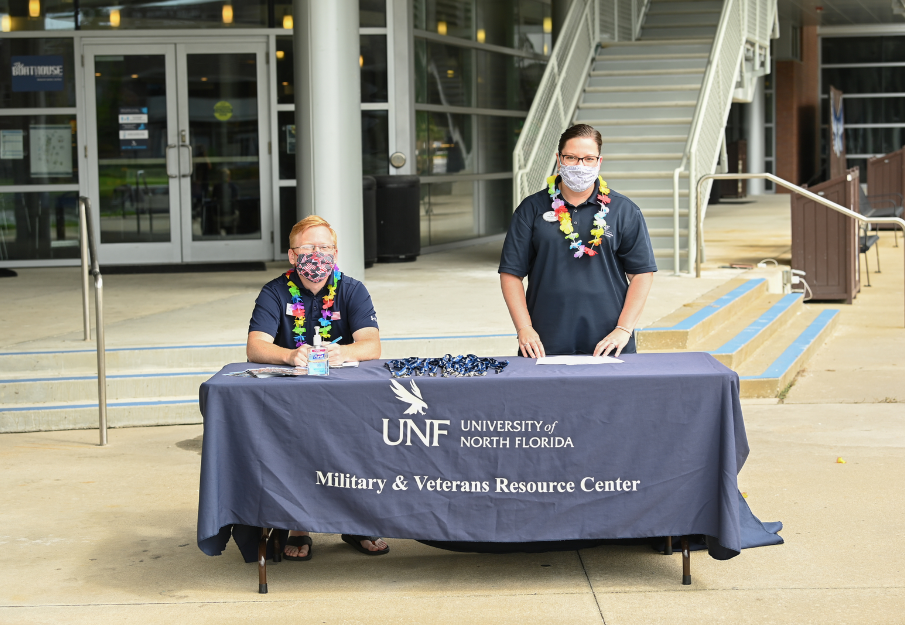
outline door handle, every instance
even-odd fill
[[[188,155],[189,171],[185,174],[181,174],[182,177],[192,177],[194,169],[193,156],[193,150],[191,144],[184,144],[179,146],[180,149],[185,148],[188,150]]]
[[[168,144],[165,149],[165,165],[166,171],[168,178],[176,178],[179,176],[176,174],[170,174],[170,150],[178,147],[177,144]]]

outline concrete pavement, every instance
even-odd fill
[[[905,410],[902,247],[892,248],[892,233],[881,234],[882,267],[852,306],[842,306],[839,326],[782,399],[744,401],[743,405],[751,453],[738,481],[754,513],[765,521],[783,520],[786,545],[747,550],[733,560],[720,563],[699,552],[692,555],[693,586],[682,587],[680,555],[662,556],[645,547],[603,547],[575,552],[497,555],[455,554],[404,540],[389,540],[393,551],[386,557],[365,559],[330,534],[316,534],[313,560],[269,566],[270,595],[258,595],[256,566],[245,564],[233,544],[218,558],[205,557],[194,544],[202,425],[111,429],[109,448],[96,447],[96,430],[0,434],[0,623],[235,623],[274,618],[303,623],[759,623],[905,623],[905,556],[900,527],[905,507],[900,492],[905,473]],[[424,257],[412,265],[378,265],[366,275],[387,337],[442,331],[452,334],[512,332],[497,286],[493,246],[478,246]],[[107,281],[111,340],[118,346],[136,346],[136,322],[147,342],[215,336],[211,341],[243,341],[249,310],[265,274],[211,274],[200,281],[178,276],[111,276]],[[783,253],[783,237],[758,239],[760,232],[778,229],[789,210],[774,198],[755,205],[712,207],[708,217],[708,281],[658,276],[645,324],[739,273],[716,268],[731,261],[748,262]],[[51,292],[78,312],[78,284],[66,270],[22,270],[19,284],[0,281],[0,290],[20,289],[22,300],[2,298],[0,320],[18,331],[2,336],[4,351],[77,344],[80,321],[77,314],[55,315],[52,330],[34,311]],[[732,211],[751,211],[736,235],[717,227],[721,216],[733,230]]]

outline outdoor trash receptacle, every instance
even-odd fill
[[[377,245],[377,262],[403,262],[414,261],[420,253],[420,217],[419,213],[420,195],[420,180],[418,176],[400,175],[374,176],[376,183]]]

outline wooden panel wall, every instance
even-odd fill
[[[796,193],[792,198],[792,268],[806,272],[805,279],[812,290],[814,299],[823,300],[843,300],[850,304],[860,289],[860,274],[858,250],[858,228],[854,220]],[[858,211],[858,168],[853,168],[843,175],[810,188],[808,190],[851,210]]]
[[[899,193],[905,197],[905,147],[895,152],[879,157],[868,160],[868,195],[873,196]]]

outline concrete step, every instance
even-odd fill
[[[234,344],[162,346],[150,347],[127,347],[107,349],[105,361],[108,372],[122,373],[165,370],[170,369],[203,371],[218,370],[226,363],[246,361],[244,342]],[[75,375],[95,374],[97,370],[96,351],[93,347],[89,349],[50,351],[28,351],[0,352],[0,377],[26,377],[27,374],[37,372],[45,376],[68,374]]]
[[[655,351],[674,349],[686,349],[699,342],[721,325],[766,293],[767,281],[763,278],[751,280],[732,280],[672,313],[654,323],[652,327],[641,330],[637,336],[638,350]]]
[[[613,158],[604,158],[603,168],[614,178],[618,177],[615,172],[647,171],[654,169],[671,172],[682,162],[682,154],[678,152],[674,154],[659,154],[655,155],[651,154],[646,155],[642,154],[622,155],[621,159],[612,154]],[[663,158],[668,156],[672,158]]]
[[[634,190],[653,191],[662,191],[667,190],[671,194],[673,189],[672,172],[668,172],[669,175],[656,178],[651,178],[647,177],[638,179],[623,179],[621,175],[615,173],[609,177],[614,189],[628,189],[630,193]]]
[[[704,72],[686,72],[674,75],[668,75],[660,74],[655,76],[655,80],[649,75],[626,74],[611,76],[596,76],[590,73],[587,85],[588,88],[609,87],[623,89],[623,88],[638,87],[644,88],[649,87],[654,88],[659,86],[688,85],[694,84],[698,89],[702,83]]]
[[[60,404],[68,402],[84,403],[97,401],[97,377],[93,375],[64,376],[9,378],[0,380],[0,405],[11,406],[51,403]],[[199,386],[217,372],[219,367],[204,371],[185,371],[149,372],[138,374],[107,374],[107,396],[109,402],[126,401],[136,397],[197,396]]]
[[[654,91],[647,93],[642,93],[626,90],[603,92],[586,89],[582,95],[579,105],[580,108],[593,108],[601,104],[606,108],[628,108],[662,106],[693,106],[697,101],[700,89],[696,87],[691,89]]]
[[[704,54],[693,58],[642,59],[630,60],[621,60],[615,57],[602,59],[593,63],[592,72],[613,71],[629,71],[633,72],[646,71],[657,71],[661,73],[668,73],[685,70],[689,72],[703,72],[706,67],[707,58]]]
[[[625,190],[619,192],[631,198],[669,198],[670,200],[669,207],[672,207],[673,192],[671,188],[667,189],[630,188],[626,188]],[[689,192],[685,191],[679,190],[679,195],[680,199],[687,196]],[[649,208],[657,208],[652,206]]]
[[[692,82],[672,85],[659,85],[613,86],[588,86],[585,90],[586,94],[598,93],[613,94],[629,93],[634,94],[669,93],[687,91],[694,92],[699,91],[700,83],[696,83]],[[642,97],[649,97],[645,95]]]
[[[645,108],[623,107],[619,108],[583,107],[576,108],[575,120],[592,125],[604,125],[608,122],[613,125],[631,124],[635,125],[642,124],[647,120],[654,120],[654,124],[661,120],[669,119],[675,123],[682,123],[686,118],[690,122],[694,109],[694,102],[685,107],[667,107]]]
[[[748,359],[802,310],[802,294],[793,293],[788,295],[769,294],[736,318],[722,332],[718,330],[703,340],[700,348],[709,353],[726,366],[735,370]],[[744,328],[738,331],[739,326]]]
[[[667,54],[703,54],[708,57],[712,47],[712,42],[707,41],[702,43],[679,42],[672,44],[665,42],[659,42],[642,46],[628,47],[606,45],[599,48],[595,60],[601,60],[608,56],[649,55],[657,56]]]
[[[679,46],[698,45],[707,45],[712,46],[713,41],[713,37],[701,37],[697,38],[681,37],[674,40],[663,39],[659,39],[655,41],[647,40],[643,40],[616,42],[605,40],[600,42],[601,48],[624,48],[641,50],[647,48],[658,46],[679,45]]]
[[[0,407],[0,433],[45,431],[79,429],[93,429],[98,427],[98,406],[96,402],[81,402],[51,403],[11,407],[7,406]],[[107,402],[107,427],[135,427],[202,423],[202,417],[198,404],[197,392],[193,397],[158,397],[140,398],[119,402]]]
[[[605,172],[600,172],[608,179],[628,180],[641,179],[647,180],[660,179],[668,179],[671,185],[673,171],[659,170],[657,171],[646,171],[624,172],[614,173],[607,176]],[[689,172],[680,172],[680,179],[687,179]],[[605,151],[611,143],[606,142],[604,146]]]
[[[716,22],[711,26],[662,27],[658,27],[648,28],[646,25],[641,32],[641,37],[647,40],[654,41],[658,39],[680,39],[684,37],[690,38],[714,37],[717,29]]]
[[[703,71],[699,68],[673,69],[661,69],[636,70],[638,69],[609,69],[593,70],[589,73],[591,77],[616,77],[633,76],[635,77],[644,76],[648,78],[664,76],[702,75]]]
[[[644,29],[663,27],[696,26],[717,26],[720,17],[721,11],[684,11],[662,12],[648,13],[643,26]]]
[[[673,218],[673,209],[646,208],[646,206],[640,208],[646,220],[652,219]],[[688,208],[680,208],[679,210],[680,222],[688,217]],[[646,205],[650,202],[645,200],[644,204]]]
[[[672,215],[673,205],[673,199],[671,195],[663,196],[650,197],[644,200],[644,205],[641,209],[646,212],[659,213]],[[680,211],[688,209],[688,191],[686,187],[684,191],[680,190],[679,201],[679,205]]]
[[[715,11],[720,12],[724,4],[717,0],[691,1],[687,0],[654,0],[648,10],[648,16],[652,13],[683,11]]]
[[[609,63],[617,61],[665,61],[688,60],[694,59],[705,60],[709,57],[709,51],[690,52],[686,51],[668,51],[657,48],[651,48],[641,52],[615,52],[609,51],[603,52],[595,57],[595,62],[604,62]]]
[[[599,125],[604,138],[604,145],[609,141],[621,141],[632,137],[643,138],[647,136],[654,138],[665,136],[680,136],[687,137],[690,126],[690,119],[685,123],[645,124],[643,120],[632,123],[617,124],[613,123],[605,123],[601,119]],[[598,120],[592,120],[594,126],[598,124]],[[681,121],[673,119],[672,122]]]
[[[740,393],[742,397],[777,397],[787,388],[801,369],[832,333],[839,318],[839,310],[827,309],[820,311],[813,309],[805,309],[797,315],[794,320],[751,358],[737,369],[740,377]]]
[[[648,227],[648,231],[651,238],[661,239],[668,237],[670,246],[672,245],[673,235],[673,229],[669,227],[656,228]],[[679,232],[680,234],[680,245],[682,246],[687,245],[688,228],[680,228]]]

